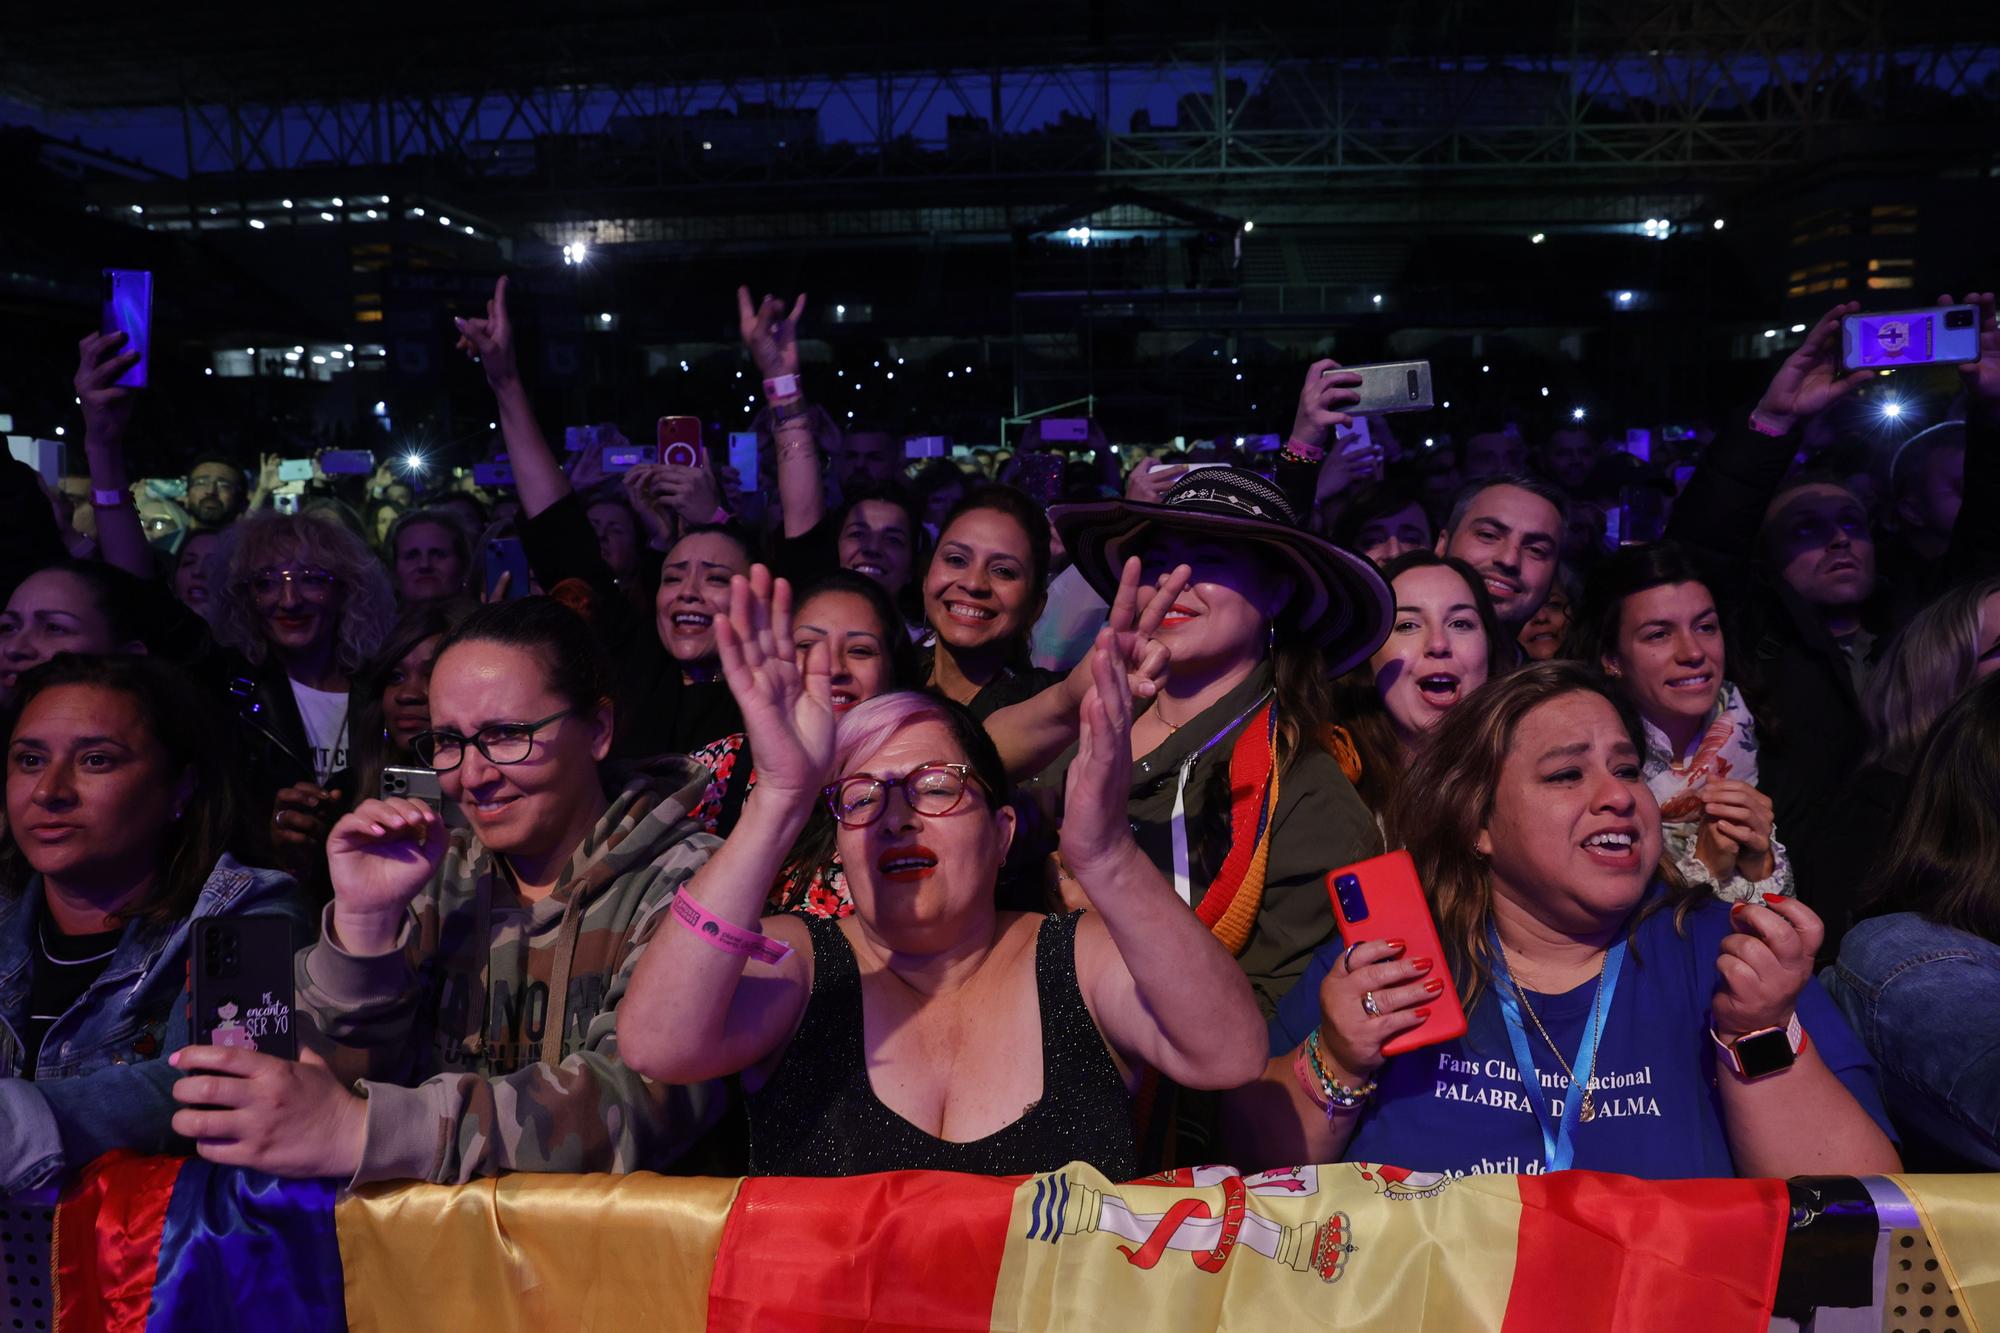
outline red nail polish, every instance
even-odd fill
[[[1398,939],[1394,939],[1385,941],[1388,947],[1397,952],[1401,952],[1405,950],[1407,944],[1403,941]]]
[[[1430,970],[1434,964],[1434,960],[1430,959],[1421,959],[1412,964],[1415,971],[1420,975]]]
[[[1440,994],[1444,988],[1444,982],[1442,978],[1432,978],[1423,983],[1423,990],[1432,995]]]
[[[1748,903],[1739,902],[1732,905],[1730,909],[1730,914],[1733,919],[1746,910]]]
[[[1774,906],[1780,904],[1785,901],[1784,895],[1768,892],[1761,895],[1765,902]]]
[[[1426,1007],[1420,1007],[1413,1011],[1416,1017],[1421,1020],[1426,1020],[1430,1015],[1430,1010]]]

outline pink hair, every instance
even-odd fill
[[[905,690],[889,692],[861,702],[842,717],[837,724],[835,775],[847,775],[861,759],[881,748],[896,733],[919,722],[936,721],[951,726],[951,717],[937,699],[922,692]]]

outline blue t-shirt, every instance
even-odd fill
[[[1594,1116],[1573,1129],[1574,1167],[1659,1179],[1734,1176],[1716,1079],[1718,1053],[1707,1027],[1721,941],[1732,932],[1727,905],[1709,900],[1688,915],[1685,936],[1676,931],[1672,908],[1657,909],[1638,925],[1611,1003],[1595,1061]],[[1470,1015],[1464,1037],[1394,1057],[1377,1076],[1381,1088],[1355,1128],[1344,1158],[1454,1174],[1537,1174],[1545,1169],[1541,1129],[1516,1066],[1501,1012],[1489,986]],[[1797,1014],[1821,1058],[1884,1131],[1892,1134],[1866,1051],[1815,979],[1809,980],[1797,1003]],[[1319,1021],[1318,984],[1342,953],[1337,940],[1319,951],[1307,973],[1282,1001],[1270,1028],[1273,1055],[1293,1049]],[[1530,1005],[1572,1065],[1595,994],[1595,979],[1561,995],[1528,994]],[[1523,1015],[1544,1107],[1557,1117],[1569,1082],[1549,1044]]]

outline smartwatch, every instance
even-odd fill
[[[1731,1041],[1724,1041],[1710,1026],[1710,1034],[1730,1068],[1741,1078],[1753,1080],[1790,1069],[1808,1044],[1804,1030],[1795,1012],[1784,1027],[1771,1027],[1748,1033]]]

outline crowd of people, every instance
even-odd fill
[[[1446,452],[1403,449],[1335,362],[1310,365],[1283,449],[1197,455],[1026,435],[1004,460],[912,459],[883,431],[841,429],[813,399],[797,336],[807,303],[738,294],[742,344],[763,390],[756,477],[719,465],[722,450],[613,470],[603,447],[553,449],[523,380],[505,284],[455,328],[491,389],[511,478],[502,488],[403,474],[288,480],[280,459],[195,458],[173,523],[142,514],[129,473],[136,397],[120,335],[90,334],[78,346],[86,476],[61,489],[9,464],[0,686],[10,720],[0,872],[0,1194],[56,1182],[107,1149],[185,1153],[292,1177],[459,1183],[508,1171],[835,1175],[921,1167],[1016,1175],[1085,1160],[1117,1179],[1173,1165],[1364,1160],[1451,1174],[1592,1168],[1658,1178],[2000,1168],[2000,333],[1990,292],[1949,419],[1906,440],[1878,479],[1823,466],[1842,402],[1872,374],[1839,368],[1840,306],[1811,329],[1762,392],[1661,468],[1583,430],[1479,432]],[[250,916],[289,923],[298,1058],[203,1039],[186,990],[200,923]],[[1340,931],[1329,874],[1396,849],[1414,862],[1438,943]],[[1448,990],[1467,1016],[1463,1035],[1406,1047]]]

